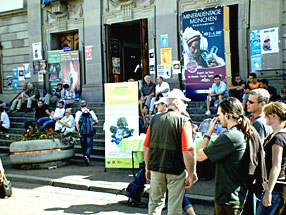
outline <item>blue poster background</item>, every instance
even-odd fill
[[[225,77],[226,73],[225,64],[224,27],[224,9],[223,5],[218,7],[210,8],[184,12],[182,15],[182,32],[181,39],[184,58],[184,64],[186,83],[186,95],[194,101],[206,100],[209,89],[214,82],[214,75],[220,75],[225,83]]]
[[[262,70],[261,61],[261,43],[260,34],[260,30],[250,30],[250,46],[251,64],[251,71],[258,71]]]

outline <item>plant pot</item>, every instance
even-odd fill
[[[50,139],[43,139],[39,140],[20,141],[11,143],[10,148],[10,160],[12,165],[34,164],[54,162],[55,161],[60,161],[68,159],[75,155],[75,151],[73,145],[67,145],[63,144],[57,139],[54,140]]]

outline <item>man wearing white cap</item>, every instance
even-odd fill
[[[149,199],[148,214],[160,214],[164,205],[164,197],[167,187],[169,192],[168,197],[168,214],[183,214],[182,205],[182,201],[185,189],[190,189],[193,183],[197,182],[195,154],[192,136],[192,126],[189,118],[183,115],[181,115],[186,112],[187,103],[186,102],[191,100],[185,97],[182,91],[178,89],[175,89],[169,93],[167,97],[168,111],[164,113],[155,115],[152,119],[146,135],[146,138],[144,144],[144,159],[146,166],[146,176],[147,180],[151,180],[150,184],[151,186]],[[186,178],[186,176],[185,167],[188,173]]]
[[[167,97],[161,97],[158,101],[153,104],[157,105],[157,112],[158,110],[157,114],[164,113],[167,111]]]

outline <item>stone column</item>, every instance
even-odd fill
[[[33,52],[32,45],[33,43],[42,42],[42,37],[41,18],[41,2],[43,1],[27,0],[28,22],[28,35],[29,39],[30,57],[30,66],[32,66],[33,60]],[[36,75],[32,75],[31,80],[31,81],[36,82],[38,81]]]
[[[86,79],[86,83],[83,83],[82,94],[83,98],[89,101],[103,101],[103,80],[102,67],[101,40],[101,1],[85,0],[84,3],[84,42],[85,46],[92,46],[92,55],[93,59],[85,61]]]

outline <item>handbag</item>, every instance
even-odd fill
[[[0,186],[0,197],[5,198],[5,199],[12,196],[12,188],[11,181],[7,180],[7,179],[4,173],[3,174],[3,175],[1,179],[1,183],[2,183]]]

